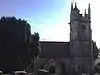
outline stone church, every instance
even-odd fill
[[[92,39],[91,21],[91,12],[90,5],[89,3],[88,10],[88,14],[86,13],[86,9],[84,15],[82,14],[80,14],[80,10],[77,8],[77,4],[75,2],[75,7],[73,7],[73,3],[71,3],[70,21],[69,26],[70,24],[70,42],[63,42],[47,41],[40,41],[41,49],[41,53],[38,60],[35,62],[34,66],[34,73],[38,73],[35,70],[38,69],[44,69],[49,72],[53,74],[60,75],[64,75],[68,73],[69,72],[77,71],[80,72],[84,72],[90,74],[93,72],[93,66],[94,62],[93,53],[94,47],[94,43]],[[52,70],[53,68],[53,72]],[[96,48],[96,45],[95,46]]]

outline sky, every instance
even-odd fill
[[[28,21],[28,22],[31,26],[31,32],[33,32],[31,33],[38,32],[40,36],[40,40],[45,41],[67,41],[68,43],[70,36],[69,37],[70,29],[68,22],[69,24],[70,18],[70,10],[71,2],[74,1],[72,2],[77,2],[77,5],[81,13],[84,13],[84,9],[87,9],[88,7],[88,3],[92,4],[91,5],[91,18],[92,24],[91,22],[92,34],[92,38],[95,42],[96,41],[98,47],[100,47],[100,33],[99,35],[100,29],[100,23],[99,19],[100,15],[100,8],[99,10],[100,4],[99,5],[100,1],[100,0],[0,0],[0,16],[15,16],[15,17],[24,19]]]

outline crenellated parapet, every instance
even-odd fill
[[[87,23],[85,22],[90,22],[90,11],[91,13],[90,8],[90,3],[88,9],[88,14],[86,14],[86,8],[85,11],[84,15],[80,13],[80,11],[77,7],[76,1],[75,3],[75,7],[73,9],[73,3],[71,3],[71,10],[70,17],[70,21],[79,21],[85,23],[83,22]]]

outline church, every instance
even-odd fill
[[[70,24],[70,42],[63,42],[47,41],[40,41],[41,51],[41,53],[38,60],[35,62],[34,67],[34,74],[36,69],[44,69],[49,72],[53,74],[60,75],[64,75],[68,73],[69,72],[77,71],[83,73],[91,74],[93,72],[93,68],[94,62],[93,52],[95,49],[96,48],[97,50],[97,47],[95,43],[96,42],[93,42],[92,38],[91,21],[91,14],[90,3],[88,6],[88,14],[86,13],[86,9],[84,15],[80,13],[80,10],[78,8],[76,3],[75,2],[75,7],[73,7],[73,3],[71,3],[70,21],[69,26]],[[53,72],[52,70],[51,68],[53,68]]]

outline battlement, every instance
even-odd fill
[[[84,15],[81,14],[79,8],[78,10],[77,5],[75,1],[75,7],[73,9],[73,2],[71,5],[71,10],[70,17],[70,21],[74,21],[85,22],[90,22],[90,3],[88,9],[88,14],[86,14],[86,8],[85,11]]]

